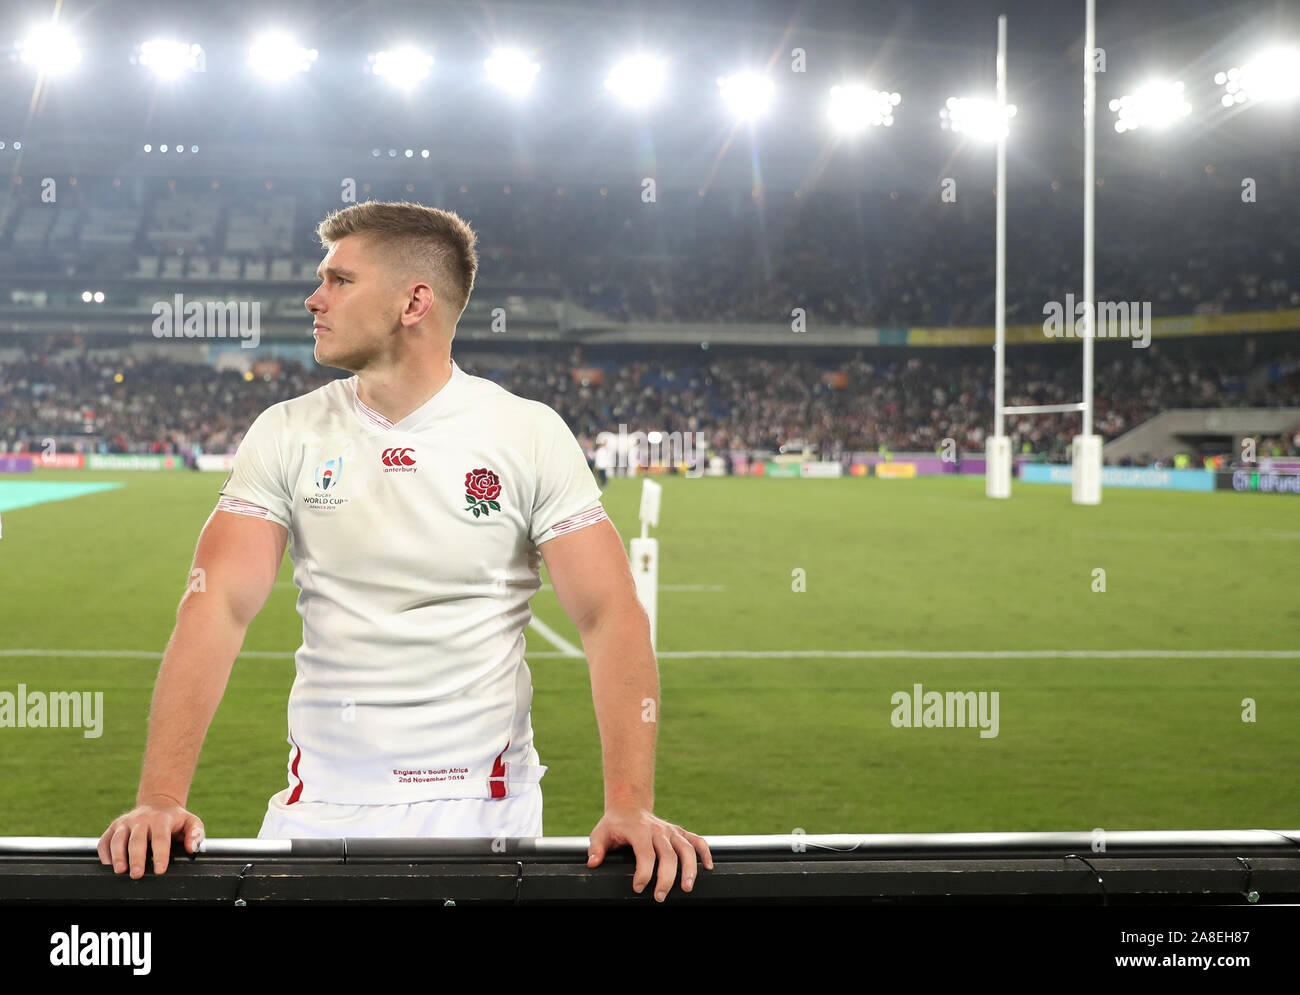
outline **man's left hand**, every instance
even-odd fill
[[[681,889],[687,892],[692,891],[697,872],[697,851],[706,869],[712,870],[714,865],[707,842],[701,837],[656,817],[648,810],[634,804],[609,806],[590,835],[588,867],[600,866],[608,850],[627,845],[632,846],[636,860],[636,868],[633,878],[633,888],[639,895],[650,882],[657,856],[659,869],[655,900],[663,903],[677,876],[679,857],[681,861]]]

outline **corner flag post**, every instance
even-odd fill
[[[641,537],[630,540],[630,558],[637,596],[648,615],[652,650],[657,648],[657,588],[658,566],[658,540],[648,536],[648,527],[658,525],[662,485],[646,477],[643,482],[639,515],[641,523]]]

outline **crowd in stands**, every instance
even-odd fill
[[[949,437],[967,455],[982,451],[992,420],[992,353],[964,351],[963,358],[900,352],[884,360],[862,353],[838,362],[792,357],[687,354],[658,360],[594,359],[560,351],[514,356],[456,350],[452,352],[462,369],[556,408],[577,436],[589,442],[605,431],[701,432],[715,452],[809,446],[825,459],[860,451],[933,452]],[[194,454],[233,451],[255,417],[269,405],[314,389],[340,373],[285,361],[269,380],[195,364],[65,348],[0,361],[0,451],[39,451],[45,439],[55,437],[63,450]],[[1245,349],[1204,351],[1195,345],[1155,343],[1147,350],[1132,350],[1127,343],[1097,344],[1096,431],[1111,440],[1163,410],[1182,407],[1300,407],[1300,351],[1259,356],[1249,340]],[[1009,353],[1006,400],[1009,405],[1064,403],[1079,400],[1079,350],[1063,345]],[[1077,414],[1009,415],[1007,426],[1014,448],[1063,462],[1080,423]],[[1263,454],[1300,455],[1299,434],[1268,441]],[[599,382],[581,383],[574,369],[600,369]],[[1150,454],[1150,461],[1170,460],[1174,454]]]
[[[790,193],[755,198],[743,191],[666,191],[652,204],[630,194],[512,190],[454,192],[444,205],[463,213],[478,228],[489,259],[482,276],[531,274],[548,280],[597,311],[625,320],[789,322],[791,309],[801,307],[815,323],[884,326],[992,325],[994,318],[994,201],[991,191],[957,188],[956,202],[942,202],[937,185],[932,194]],[[1150,302],[1154,316],[1300,306],[1300,203],[1278,201],[1263,205],[1242,201],[1240,187],[1208,175],[1203,179],[1114,179],[1099,199],[1096,239],[1096,293],[1099,300]],[[1044,303],[1081,293],[1083,240],[1079,194],[1043,185],[1018,191],[1008,200],[1007,322],[1042,323]]]
[[[119,453],[162,453],[225,452],[233,448],[256,416],[270,405],[317,388],[329,380],[327,372],[306,370],[296,363],[283,364],[280,376],[269,381],[258,378],[248,380],[234,371],[219,372],[202,363],[141,361],[128,355],[64,352],[54,355],[42,354],[0,364],[0,445],[10,452],[41,451],[47,437],[59,440],[58,450]],[[69,440],[85,439],[81,446]]]
[[[359,193],[361,198],[412,200],[457,211],[479,232],[480,286],[535,286],[618,320],[718,322],[745,321],[790,324],[792,309],[802,308],[813,327],[848,324],[876,327],[990,325],[994,319],[994,200],[991,189],[962,181],[946,201],[937,182],[900,191],[770,190],[656,188],[652,200],[641,184],[602,187],[442,182],[415,190],[379,184]],[[226,271],[309,278],[322,252],[314,234],[317,221],[340,206],[338,191],[304,180],[259,184],[197,179],[136,189],[85,180],[55,212],[37,201],[0,204],[0,269],[16,273],[98,274],[110,271],[206,276]],[[1150,302],[1154,316],[1300,307],[1300,200],[1280,195],[1286,179],[1260,177],[1256,199],[1245,198],[1241,179],[1222,173],[1102,177],[1097,203],[1096,295],[1102,301]],[[1082,206],[1077,184],[1017,181],[1009,194],[1007,224],[1007,322],[1042,323],[1044,304],[1079,295],[1082,282]]]
[[[480,234],[480,287],[540,287],[618,320],[790,323],[793,308],[804,308],[810,329],[839,324],[878,326],[990,325],[993,320],[993,199],[991,191],[960,184],[951,203],[934,191],[778,191],[658,189],[650,199],[644,188],[445,183],[427,194],[375,187],[363,196],[422,201],[458,211]],[[965,452],[981,451],[992,422],[992,353],[982,350],[844,350],[832,360],[795,355],[695,353],[647,361],[630,351],[598,358],[538,351],[507,363],[499,354],[456,351],[461,366],[556,407],[581,438],[613,429],[703,432],[716,450],[809,445],[824,455],[860,451],[931,451],[949,437]],[[1112,178],[1098,198],[1097,299],[1151,303],[1154,316],[1300,307],[1300,200],[1273,196],[1267,181],[1248,199],[1238,178],[1206,173]],[[148,261],[160,278],[197,252],[218,271],[266,245],[260,265],[266,273],[300,274],[320,259],[314,223],[337,204],[338,192],[303,181],[260,185],[195,181],[132,189],[79,184],[54,214],[46,206],[8,201],[0,215],[0,267],[15,273],[73,275]],[[113,452],[230,452],[261,409],[324,384],[335,373],[286,361],[271,379],[217,371],[204,364],[139,358],[128,350],[95,350],[81,340],[71,349],[22,341],[0,352],[0,447],[38,449],[47,437]],[[1296,354],[1257,355],[1252,338],[1210,347],[1193,340],[1157,340],[1144,350],[1123,342],[1097,343],[1096,429],[1111,440],[1168,407],[1300,406]],[[1048,182],[1017,186],[1008,213],[1007,323],[1042,323],[1045,302],[1062,302],[1082,284],[1079,193]],[[1009,352],[1007,404],[1065,403],[1079,400],[1079,349],[1063,344]],[[1080,422],[1076,414],[1009,417],[1014,447],[1063,460]],[[576,383],[571,369],[595,364],[603,368],[601,383]],[[1298,440],[1282,437],[1268,444],[1293,455]]]

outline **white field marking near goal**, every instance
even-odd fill
[[[727,585],[681,584],[676,585],[668,584],[661,584],[657,589],[662,592],[719,592],[728,590]],[[553,586],[549,584],[542,584],[539,590],[553,590]]]
[[[710,658],[778,659],[789,658],[864,659],[1250,659],[1300,659],[1300,650],[1025,650],[988,651],[970,650],[935,651],[893,650],[834,651],[830,650],[777,650],[757,651],[735,650],[661,651],[655,656],[671,659]],[[46,657],[162,659],[162,652],[153,651],[114,650],[0,649],[0,658]],[[585,654],[548,628],[553,644],[569,647],[560,651],[528,651],[525,656],[540,658],[582,658]],[[295,653],[280,651],[243,651],[238,656],[253,659],[292,659]],[[532,623],[540,629],[543,624],[534,619]]]
[[[534,629],[544,638],[559,650],[561,656],[583,658],[585,655],[582,650],[566,640],[557,632],[535,616],[530,621],[529,626]]]
[[[663,592],[721,592],[730,589],[725,585],[681,584],[679,585],[660,585],[659,590]],[[296,589],[296,585],[292,582],[275,582],[274,587],[278,589],[283,588],[291,588]],[[549,584],[542,584],[538,590],[553,590],[553,586]]]
[[[565,639],[558,632],[534,616],[528,625],[560,652],[549,655],[578,658],[585,658],[585,654],[581,649]],[[0,651],[0,655],[59,655],[56,651]],[[269,653],[247,652],[239,655],[256,658],[260,656],[270,658],[286,657],[291,658],[295,655],[291,653]],[[140,655],[130,651],[115,652],[111,651],[103,655],[116,655],[135,656]],[[93,655],[94,651],[82,651],[72,655]],[[161,653],[147,654],[152,658],[161,658]],[[535,652],[527,655],[537,655]]]

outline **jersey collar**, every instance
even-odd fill
[[[452,359],[452,376],[433,396],[399,422],[393,422],[361,401],[357,393],[358,379],[354,374],[350,381],[350,392],[354,412],[359,420],[368,427],[380,431],[409,430],[446,411],[451,406],[459,392],[466,375]]]

